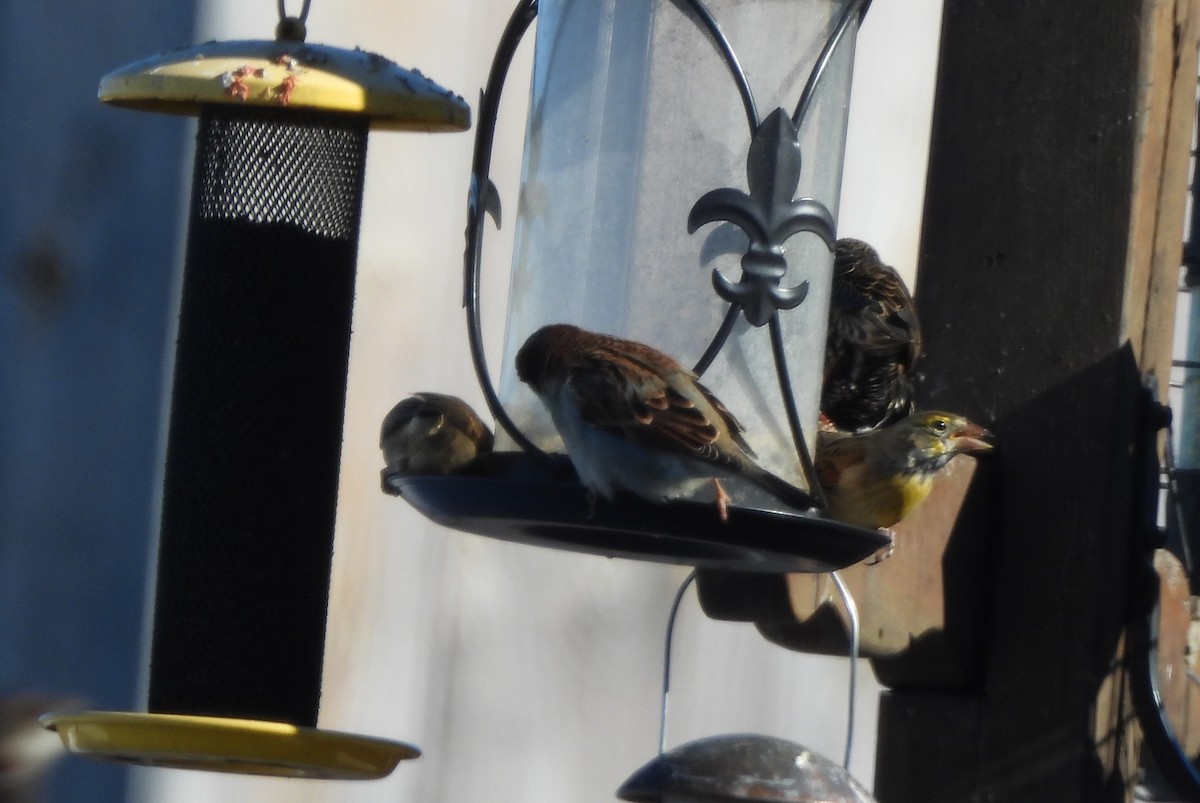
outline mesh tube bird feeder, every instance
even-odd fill
[[[280,16],[279,40],[209,43],[138,62],[103,78],[99,99],[114,105],[198,116],[199,123],[167,445],[147,714],[91,714],[46,718],[71,748],[103,758],[253,773],[336,778],[379,777],[419,751],[398,743],[317,730],[357,249],[368,129],[459,131],[470,126],[465,102],[416,73],[373,54],[305,44],[303,20]]]

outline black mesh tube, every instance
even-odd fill
[[[151,712],[260,718],[315,726],[319,702],[367,128],[366,120],[346,116],[230,106],[209,109],[200,121],[174,374],[160,538],[149,695]]]

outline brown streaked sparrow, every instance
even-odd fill
[[[515,357],[518,376],[532,388],[546,406],[582,483],[593,493],[609,499],[620,488],[654,502],[687,496],[705,482],[713,482],[720,518],[727,521],[729,498],[718,479],[735,476],[749,481],[789,505],[806,510],[812,503],[807,493],[758,465],[742,434],[744,428],[692,372],[667,355],[647,345],[562,324],[544,326],[528,338]]]
[[[914,412],[914,365],[922,351],[921,329],[912,297],[899,274],[890,266],[882,262],[876,250],[861,240],[842,238],[836,243],[821,403],[821,411],[838,429],[856,431],[888,425]]]
[[[387,482],[388,476],[445,475],[457,470],[480,455],[491,452],[494,440],[492,432],[473,409],[458,397],[430,392],[421,392],[410,396],[396,404],[384,418],[381,426],[380,445],[386,466],[381,472],[384,492],[393,493]]]

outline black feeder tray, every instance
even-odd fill
[[[600,498],[591,503],[586,490],[576,479],[568,459],[557,455],[550,463],[518,451],[483,456],[450,477],[389,475],[384,482],[390,492],[403,498],[427,518],[448,528],[513,542],[599,555],[723,570],[771,573],[820,573],[836,570],[865,559],[891,543],[885,534],[805,514],[730,505],[728,522],[720,521],[714,504],[688,501],[650,502],[628,493],[618,494],[611,504]]]

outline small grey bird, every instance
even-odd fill
[[[716,397],[698,381],[696,375],[665,354],[645,344],[593,332],[563,323],[543,327],[528,338],[516,357],[517,375],[534,390],[548,410],[580,479],[590,492],[610,499],[618,488],[656,502],[690,495],[705,482],[713,482],[720,518],[727,521],[729,498],[718,479],[735,476],[751,482],[787,504],[804,510],[812,505],[808,494],[758,465],[742,433],[744,428]]]
[[[389,476],[437,475],[450,474],[483,454],[491,452],[494,441],[493,433],[472,408],[458,397],[430,392],[421,392],[410,396],[396,404],[384,418],[381,426],[380,445],[386,466],[381,473],[384,492],[393,493],[387,482]]]

